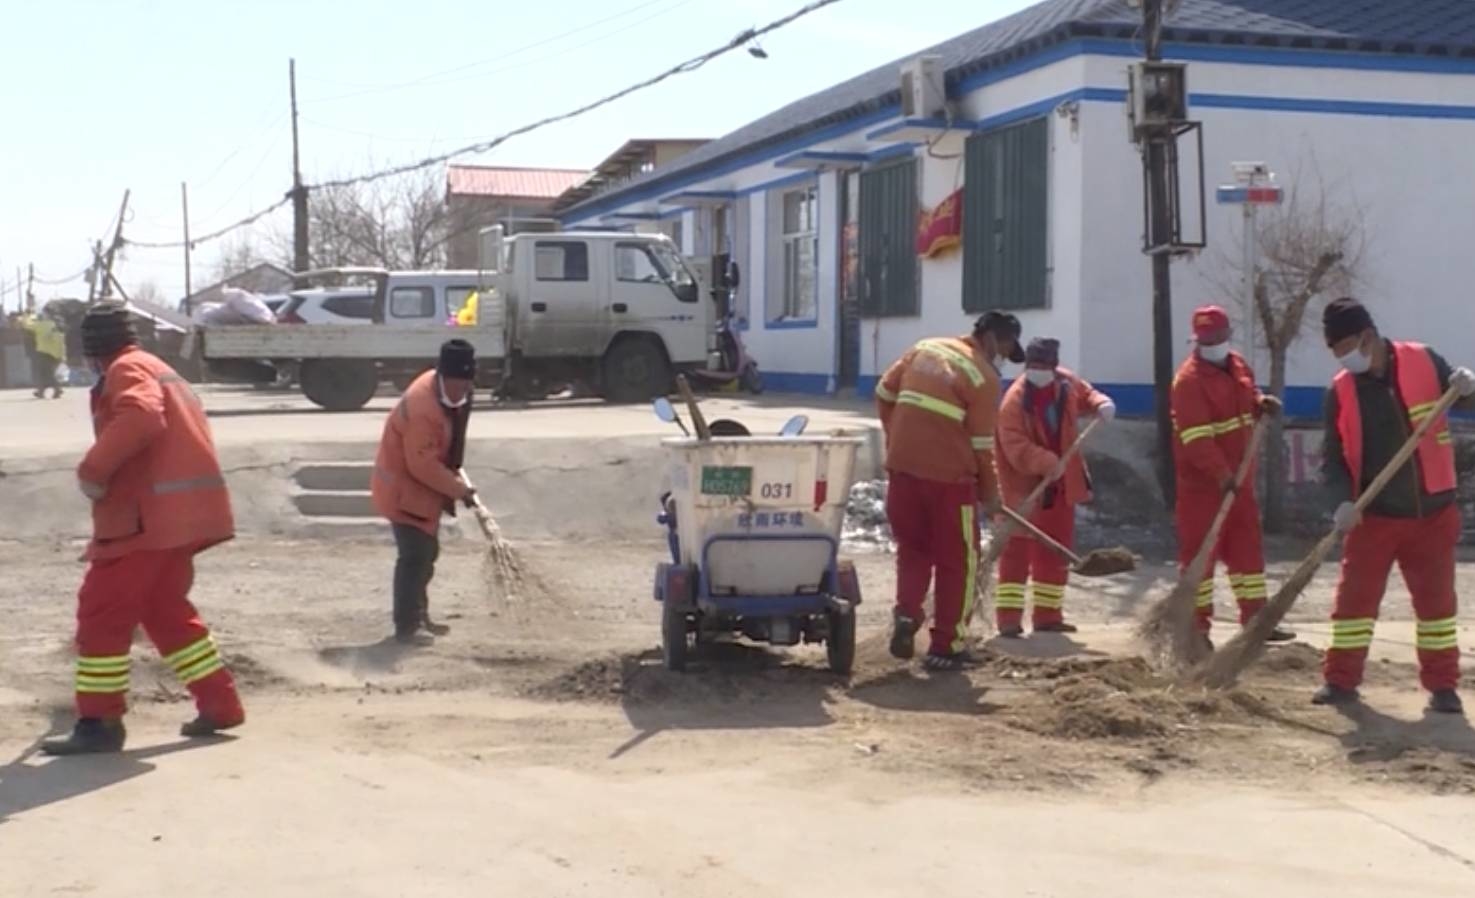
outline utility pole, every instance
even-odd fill
[[[102,244],[99,240],[94,242],[93,253],[93,262],[87,272],[86,276],[89,286],[87,305],[93,304],[96,298],[98,280],[102,266]]]
[[[25,294],[25,303],[27,310],[33,311],[35,307],[34,282],[34,263],[28,263],[27,270],[27,280]]]
[[[184,268],[185,284],[184,315],[191,316],[190,298],[192,294],[191,267],[191,252],[187,188],[186,182],[181,182],[181,190],[183,225],[184,243]]]
[[[120,209],[113,239],[106,252],[102,267],[99,300],[108,300],[111,296],[111,288],[116,282],[112,275],[112,269],[116,254],[122,245],[122,234],[124,222],[131,193],[130,189],[125,191]]]
[[[1173,459],[1173,428],[1171,416],[1171,385],[1174,374],[1174,352],[1172,336],[1171,255],[1161,249],[1171,242],[1171,220],[1168,196],[1168,144],[1156,136],[1145,145],[1150,209],[1150,243],[1159,250],[1151,256],[1153,291],[1152,315],[1153,339],[1154,402],[1159,460],[1159,481],[1167,506],[1172,507],[1175,502],[1175,477]],[[1144,0],[1145,58],[1150,61],[1160,61],[1164,0]]]
[[[293,173],[293,187],[291,192],[294,223],[294,271],[305,273],[309,268],[308,194],[301,177],[297,103],[295,83],[295,59],[289,59],[289,77],[292,129]],[[299,282],[296,286],[305,286]]]

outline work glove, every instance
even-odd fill
[[[1259,404],[1259,409],[1264,415],[1277,416],[1281,414],[1283,410],[1283,401],[1274,395],[1266,394],[1261,397]]]
[[[80,490],[85,497],[91,501],[96,502],[101,500],[105,497],[107,490],[105,486],[87,481],[79,478],[78,484]]]
[[[1105,423],[1110,423],[1116,418],[1117,410],[1115,403],[1109,400],[1097,408],[1096,413],[1099,419]]]
[[[1222,480],[1220,486],[1222,495],[1226,495],[1237,494],[1238,490],[1238,484],[1235,477],[1232,475]]]
[[[1450,377],[1450,386],[1456,388],[1461,397],[1467,398],[1475,394],[1475,371],[1465,367],[1459,367],[1452,371]]]
[[[1335,530],[1339,533],[1346,534],[1356,527],[1360,522],[1361,515],[1357,510],[1354,502],[1344,500],[1335,510],[1333,516]]]
[[[471,487],[467,487],[461,498],[463,505],[468,508],[473,508],[475,504],[475,499],[477,492],[475,488]]]

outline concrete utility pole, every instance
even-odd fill
[[[1175,478],[1173,462],[1173,430],[1170,405],[1171,385],[1175,370],[1172,334],[1171,255],[1166,249],[1172,241],[1172,218],[1169,197],[1169,136],[1156,134],[1149,137],[1144,147],[1149,205],[1149,243],[1156,250],[1151,257],[1153,290],[1152,314],[1153,344],[1154,401],[1159,459],[1159,481],[1167,506],[1172,507],[1175,501]],[[1143,0],[1145,58],[1150,61],[1161,60],[1162,30],[1165,0]]]
[[[113,238],[102,261],[100,293],[97,298],[102,301],[111,298],[112,287],[116,283],[112,275],[112,270],[117,250],[121,248],[123,242],[122,232],[131,194],[131,189],[125,191],[122,201]]]
[[[292,127],[293,167],[293,187],[291,192],[294,223],[294,270],[301,273],[309,269],[308,193],[303,183],[300,166],[298,115],[295,82],[295,58],[288,61]],[[306,286],[298,282],[297,286]]]
[[[191,265],[191,252],[187,188],[186,182],[181,182],[181,191],[184,243],[184,258],[185,296],[183,312],[187,317],[191,314],[190,302],[189,298],[192,294]]]
[[[34,263],[28,263],[27,270],[27,279],[25,295],[25,306],[28,311],[34,311],[35,306],[34,283],[35,279],[34,272]]]

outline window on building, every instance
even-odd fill
[[[1048,118],[1039,118],[971,137],[966,143],[965,162],[963,309],[970,312],[1003,309],[1045,308],[1049,303],[1048,216]]]
[[[434,291],[429,287],[398,287],[391,291],[390,300],[390,316],[397,319],[424,318],[433,318],[436,313]]]
[[[918,218],[917,166],[914,159],[906,159],[863,172],[860,176],[857,283],[861,314],[866,317],[898,317],[919,315],[918,269],[915,250],[915,236]]]
[[[588,247],[586,243],[575,241],[538,241],[535,246],[535,279],[539,281],[587,281],[589,277]]]
[[[818,194],[816,186],[808,185],[793,190],[769,192],[769,232],[768,245],[770,278],[767,302],[768,321],[814,321],[817,315],[818,215]]]

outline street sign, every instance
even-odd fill
[[[1217,203],[1223,205],[1279,205],[1283,198],[1283,190],[1278,186],[1219,186],[1216,192]]]

